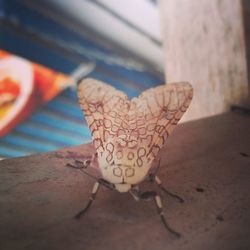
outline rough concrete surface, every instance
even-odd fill
[[[26,157],[4,160],[0,162],[0,249],[6,250],[13,249],[51,249],[55,250],[74,249],[187,249],[191,250],[198,249],[224,249],[250,249],[250,194],[250,117],[245,115],[230,113],[179,125],[169,139],[162,158],[159,175],[168,189],[175,192],[185,199],[184,203],[179,203],[161,193],[163,200],[165,214],[170,225],[183,235],[179,240],[165,230],[156,212],[156,208],[152,201],[135,202],[129,194],[122,194],[102,188],[98,194],[97,200],[86,214],[78,221],[72,218],[86,203],[93,184],[93,180],[77,170],[65,167],[65,163],[73,163],[74,159],[84,159],[92,154],[93,150],[92,145],[83,145],[54,152]],[[149,190],[154,188],[151,183],[144,183],[142,189]]]

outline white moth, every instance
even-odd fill
[[[89,203],[86,208],[77,215],[78,219],[82,213],[86,211],[95,197],[100,184],[110,187],[120,192],[130,192],[136,200],[143,199],[154,198],[160,215],[163,222],[167,229],[178,236],[180,235],[172,230],[167,224],[163,215],[160,197],[155,191],[140,192],[137,185],[148,178],[154,181],[168,194],[182,200],[177,196],[172,194],[162,187],[160,178],[150,172],[159,156],[159,152],[164,146],[167,139],[190,104],[193,94],[192,86],[187,82],[163,85],[146,90],[139,96],[131,100],[122,92],[105,83],[92,79],[85,79],[79,83],[78,92],[79,102],[84,114],[92,135],[93,144],[96,150],[96,156],[99,169],[103,178],[97,181],[94,186]]]

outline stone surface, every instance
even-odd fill
[[[92,154],[93,150],[92,145],[82,145],[78,147],[64,149],[60,151],[26,157],[4,160],[0,162],[0,249],[8,250],[34,249],[38,250],[43,249],[63,250],[70,249],[177,249],[214,249],[250,249],[250,215],[249,211],[250,203],[250,116],[234,113],[229,113],[183,124],[178,126],[169,139],[162,157],[159,175],[167,188],[183,197],[186,201],[182,204],[162,194],[165,214],[170,225],[182,234],[181,239],[175,239],[162,225],[152,201],[145,201],[135,202],[129,194],[121,194],[102,187],[97,198],[90,210],[77,222],[73,217],[86,203],[93,184],[93,179],[76,170],[64,166],[68,163],[73,163],[74,159],[84,159]],[[144,183],[141,188],[145,190],[153,189],[152,183]]]
[[[193,86],[195,95],[189,109],[181,121],[190,120],[217,114],[227,111],[232,103],[239,103],[248,97],[248,86],[245,44],[242,17],[242,5],[241,0],[215,0],[211,1],[205,0],[161,0],[159,6],[160,11],[164,45],[165,70],[167,82],[186,81],[190,82]]]

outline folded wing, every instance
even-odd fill
[[[176,83],[164,85],[149,89],[143,92],[140,96],[129,101],[126,95],[122,92],[117,90],[111,86],[100,81],[92,79],[86,79],[81,82],[78,89],[79,102],[91,131],[93,143],[98,153],[103,154],[103,152],[107,153],[107,161],[112,163],[114,151],[118,149],[128,152],[136,152],[135,154],[134,162],[139,167],[146,163],[148,164],[156,158],[160,150],[165,144],[167,138],[175,127],[189,106],[192,99],[193,93],[192,86],[188,83]]]
[[[167,138],[173,130],[189,106],[192,99],[193,93],[192,86],[188,83],[184,82],[182,83],[174,83],[160,86],[145,91],[137,98],[131,101],[136,103],[137,121],[136,123],[140,125],[137,129],[142,132],[140,133],[141,139],[146,140],[144,144],[146,151],[145,157],[151,160],[156,158],[158,154],[160,149],[164,146]]]

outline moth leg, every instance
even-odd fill
[[[157,208],[157,211],[160,217],[162,222],[167,230],[173,234],[178,238],[180,238],[181,235],[170,227],[167,222],[166,220],[163,212],[161,199],[157,192],[153,191],[147,191],[142,193],[137,190],[131,190],[131,192],[130,192],[134,199],[138,201],[139,200],[141,199],[148,200],[153,198]]]
[[[77,169],[82,169],[86,168],[90,166],[91,161],[89,159],[84,161],[75,160],[75,165],[73,165],[69,163],[66,164],[67,167],[69,167]]]
[[[185,202],[184,201],[181,197],[173,193],[172,193],[169,191],[163,186],[161,181],[157,175],[150,174],[149,176],[150,180],[155,182],[161,190],[165,192],[165,193],[171,197],[176,199],[177,200],[181,203]]]
[[[155,197],[154,195],[154,199],[157,209],[158,213],[162,221],[162,222],[167,230],[173,234],[178,238],[182,237],[181,236],[181,235],[170,227],[167,222],[162,209],[162,204],[160,196],[156,193]]]
[[[75,162],[76,166],[80,168],[88,168],[90,165],[91,164],[91,160],[88,159],[83,161],[75,160]]]
[[[104,179],[100,178],[99,180],[98,178],[98,183],[102,185],[111,190],[114,190],[115,189],[115,185],[109,182]]]
[[[100,185],[98,181],[96,182],[95,183],[93,187],[92,192],[89,198],[89,200],[87,204],[84,209],[83,209],[78,213],[75,215],[76,220],[77,219],[78,219],[88,210],[92,203],[95,199]]]
[[[133,187],[133,188],[129,190],[129,192],[136,201],[139,201],[140,199],[140,194],[139,187],[137,186],[135,187]]]
[[[92,154],[91,159],[88,159],[84,161],[75,160],[75,165],[76,165],[75,167],[80,169],[83,168],[88,168],[91,164],[92,163],[96,161],[97,157],[97,153],[93,153],[95,154]]]

